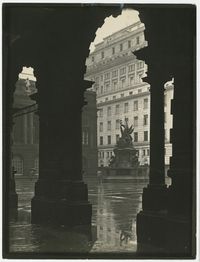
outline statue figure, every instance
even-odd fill
[[[128,125],[128,118],[125,118],[125,124],[122,123],[122,121],[120,121],[120,125],[121,137],[119,140],[119,144],[123,144],[121,143],[128,145],[132,145],[132,138],[131,134],[132,134],[134,129],[132,124],[129,128]]]

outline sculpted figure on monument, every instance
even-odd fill
[[[118,142],[120,146],[121,145],[132,145],[132,138],[131,134],[132,134],[134,129],[132,124],[129,128],[128,123],[128,118],[125,118],[125,124],[122,123],[122,121],[120,121],[120,125],[121,137]]]

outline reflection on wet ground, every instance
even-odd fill
[[[142,190],[149,182],[144,180],[138,181],[134,180],[124,181],[113,181],[105,182],[93,180],[88,181],[89,199],[93,207],[92,228],[83,227],[79,227],[71,229],[64,227],[48,227],[32,225],[30,220],[31,204],[31,199],[34,193],[34,187],[35,179],[18,179],[16,181],[17,190],[19,201],[18,208],[18,220],[10,223],[10,252],[69,252],[82,253],[87,252],[94,253],[137,252],[136,225],[136,215],[141,210]]]

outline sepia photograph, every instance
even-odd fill
[[[195,259],[197,254],[197,235],[196,125],[196,8],[195,4],[85,3],[2,3],[2,52],[3,152],[3,250],[3,258],[10,259],[135,259]]]

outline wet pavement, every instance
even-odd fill
[[[135,253],[137,250],[136,225],[136,215],[141,209],[142,191],[148,182],[147,180],[111,181],[106,182],[98,181],[94,179],[88,182],[89,199],[92,204],[93,210],[92,227],[80,227],[74,228],[58,227],[40,226],[32,225],[30,220],[31,210],[31,199],[34,194],[34,187],[35,179],[23,179],[17,178],[16,185],[19,200],[18,209],[18,220],[10,223],[10,252],[19,253],[33,252],[34,253],[60,253],[92,253],[90,254],[123,252]]]

